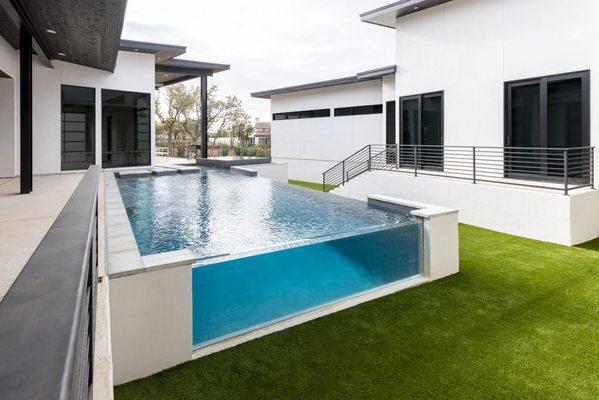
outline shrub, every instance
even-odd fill
[[[222,145],[220,148],[221,156],[228,156],[230,148],[229,145]]]

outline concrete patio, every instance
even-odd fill
[[[47,232],[66,203],[84,174],[75,173],[63,174],[40,176],[34,176],[34,192],[26,195],[19,195],[20,178],[0,180],[0,302]]]

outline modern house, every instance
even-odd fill
[[[388,66],[337,79],[252,93],[253,97],[271,100],[272,117],[271,134],[271,153],[274,161],[289,163],[289,178],[303,181],[320,182],[322,178],[322,172],[331,167],[365,144],[381,142],[381,133],[385,131],[386,116],[393,107],[388,109],[387,101],[393,101],[395,94],[394,84],[395,66]]]
[[[582,0],[574,4],[556,0],[448,0],[402,0],[362,14],[361,20],[396,32],[394,52],[397,68],[371,77],[377,80],[358,83],[360,76],[333,81],[259,92],[252,95],[270,99],[273,116],[272,139],[272,157],[287,159],[291,178],[320,182],[335,193],[363,199],[368,193],[381,193],[460,209],[460,221],[513,234],[570,245],[599,237],[599,195],[594,188],[597,175],[595,147],[599,141],[599,135],[592,122],[599,117],[597,80],[591,77],[599,67],[599,60],[593,49],[599,38],[595,20],[599,13],[599,2]],[[369,108],[380,116],[340,116]],[[296,146],[287,144],[293,138],[298,141]]]
[[[108,168],[146,166],[154,164],[154,90],[159,87],[200,77],[205,90],[208,76],[229,69],[227,65],[180,59],[187,49],[183,46],[121,40],[126,1],[93,2],[83,8],[80,1],[47,2],[31,0],[3,2],[0,11],[0,159],[0,177],[21,176],[23,194],[31,191],[30,175],[87,169],[91,164]]]
[[[254,132],[252,135],[253,145],[267,145],[270,143],[271,131],[271,122],[260,121],[257,117],[254,127]]]

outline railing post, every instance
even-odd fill
[[[326,189],[325,180],[325,173],[322,174],[323,176],[322,182],[323,192],[327,191],[324,189]]]
[[[417,170],[418,168],[418,159],[417,146],[415,145],[413,145],[414,157],[414,176],[418,176]]]
[[[395,153],[395,165],[396,169],[399,169],[399,146],[397,143],[395,146],[396,150]]]
[[[346,184],[345,183],[345,160],[343,160],[342,163],[342,185]]]
[[[369,152],[368,161],[367,168],[368,166],[368,171],[371,171],[372,169],[372,152],[371,145],[368,145]]]
[[[563,165],[564,173],[564,194],[568,196],[568,150],[566,147],[563,152],[564,161]]]
[[[472,157],[473,175],[473,183],[476,184],[476,148],[474,145],[472,148]]]

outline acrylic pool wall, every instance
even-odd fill
[[[321,238],[281,249],[207,261],[193,268],[193,256],[187,251],[171,252],[141,257],[137,248],[124,251],[136,251],[138,259],[123,257],[122,249],[108,241],[108,253],[111,305],[111,324],[114,366],[116,384],[147,376],[190,359],[212,353],[279,330],[350,307],[363,302],[458,272],[457,233],[457,211],[410,203],[405,206],[415,209],[411,212],[417,219],[392,226],[368,229],[355,234]],[[113,174],[106,181],[108,235],[126,232],[131,240],[132,233]],[[373,195],[373,201],[394,205],[403,204],[400,200]],[[252,316],[240,323],[237,315]],[[202,332],[202,324],[213,327]],[[218,302],[220,308],[207,309]],[[277,274],[282,269],[287,269],[287,274]]]

